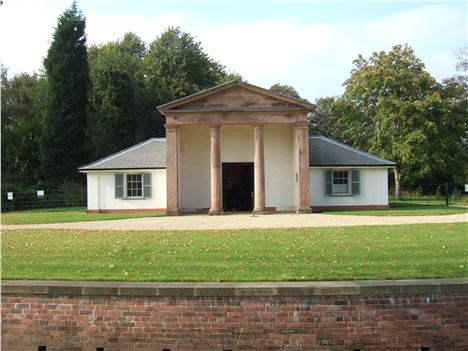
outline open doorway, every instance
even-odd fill
[[[222,179],[223,201],[223,211],[251,211],[253,208],[252,194],[254,190],[254,183],[253,162],[239,163],[222,163]]]

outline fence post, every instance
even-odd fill
[[[448,208],[449,204],[449,183],[445,183],[444,185],[445,193],[445,203]]]

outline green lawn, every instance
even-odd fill
[[[50,223],[58,223],[88,221],[105,220],[161,216],[165,214],[161,213],[113,213],[87,214],[85,207],[81,208],[69,208],[41,209],[33,211],[26,211],[2,213],[1,220],[2,224],[27,224]],[[330,214],[353,215],[390,216],[409,216],[418,215],[422,216],[429,215],[444,215],[462,213],[468,213],[468,208],[452,207],[448,207],[440,205],[433,205],[411,204],[404,202],[396,202],[391,204],[391,208],[387,210],[364,210],[342,211],[327,211],[322,213]]]
[[[86,213],[86,208],[67,208],[45,209],[41,209],[33,211],[23,211],[2,213],[1,220],[2,224],[26,224],[49,223],[62,223],[69,222],[92,221],[120,219],[146,217],[163,215],[163,213],[111,213],[89,214]]]
[[[148,231],[144,232],[63,230],[4,230],[2,234],[2,279],[9,279],[169,281],[277,281],[423,278],[468,277],[468,230],[467,223],[442,224],[286,229],[198,231]]]
[[[446,215],[462,213],[468,213],[468,208],[456,207],[447,207],[443,205],[435,205],[419,204],[409,203],[401,201],[402,202],[397,202],[391,203],[389,209],[377,210],[368,210],[326,211],[322,212],[328,214],[351,215],[385,216],[417,216],[440,215]]]

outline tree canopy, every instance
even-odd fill
[[[2,175],[2,184],[11,184],[12,182],[23,185],[30,183],[36,183],[40,180],[39,165],[39,139],[41,131],[41,122],[44,106],[46,83],[44,79],[35,74],[31,75],[24,73],[15,76],[11,79],[8,79],[6,70],[2,69],[2,111],[1,115],[2,121],[1,125],[2,155],[1,161]]]
[[[139,37],[132,33],[126,33],[122,40],[88,48],[91,80],[90,111],[88,133],[90,153],[93,158],[99,158],[127,147],[138,141],[138,136],[144,126],[141,123],[144,119],[148,102],[146,98],[144,83],[144,70],[142,60],[146,51],[145,44]]]
[[[45,180],[50,183],[68,181],[78,178],[77,167],[87,160],[85,152],[85,130],[87,123],[87,98],[89,83],[89,71],[88,66],[84,16],[73,2],[71,9],[66,10],[59,18],[47,56],[44,61],[44,65],[47,78],[47,89],[46,108],[43,119],[43,126],[40,141],[40,151],[41,169]]]
[[[376,155],[396,162],[398,167],[394,170],[397,198],[399,194],[400,180],[410,183],[416,183],[440,181],[462,181],[466,173],[466,167],[460,172],[460,162],[465,162],[466,138],[466,82],[460,78],[447,80],[440,84],[425,70],[425,66],[408,45],[396,45],[388,52],[375,52],[367,59],[360,56],[353,62],[354,66],[350,76],[344,84],[345,91],[342,97],[336,99],[318,100],[318,104],[321,108],[312,117],[313,124],[311,128],[323,127],[325,134],[333,134],[337,132],[336,124],[342,126],[341,139],[351,143],[356,147]],[[329,124],[324,123],[321,114],[325,113],[334,122]]]
[[[301,99],[299,93],[293,86],[289,85],[284,85],[277,83],[273,85],[272,85],[269,90],[277,94],[281,95],[298,99]]]
[[[171,101],[211,87],[220,83],[228,75],[225,71],[224,67],[209,57],[203,50],[200,42],[196,42],[194,38],[189,34],[184,32],[179,28],[174,28],[170,27],[152,42],[144,59],[145,67],[149,84],[155,89],[155,92],[159,92],[158,97],[160,101]]]

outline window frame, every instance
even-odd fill
[[[332,197],[360,196],[361,196],[361,170],[354,168],[330,168],[325,170],[325,195]],[[343,172],[347,173],[347,192],[333,192],[334,180],[338,178],[333,176],[338,172]],[[338,179],[345,179],[342,177]]]
[[[131,172],[127,172],[129,173],[124,173],[125,179],[124,189],[125,191],[125,198],[128,199],[140,199],[144,198],[144,178],[143,173]],[[133,183],[136,184],[140,183],[141,184],[139,188],[129,189],[129,183]],[[134,191],[140,191],[141,195],[128,195],[129,190]],[[130,177],[135,176],[139,176],[141,180],[130,180],[128,179],[129,175]]]
[[[116,172],[114,175],[114,181],[115,181],[117,174],[121,174],[123,178],[122,191],[122,197],[115,197],[115,199],[126,200],[138,200],[151,199],[153,196],[153,172],[145,172],[131,171],[129,172]],[[136,189],[141,191],[141,195],[128,195],[129,186],[128,185],[129,181],[127,176],[134,176],[132,175],[140,176],[141,187]],[[145,190],[148,186],[150,190],[149,196],[145,196]],[[149,184],[145,183],[145,176],[149,176]],[[114,184],[114,189],[117,185],[115,182]]]
[[[351,188],[351,170],[347,169],[339,169],[337,170],[332,170],[331,185],[332,183],[331,192],[331,196],[347,196],[352,195]],[[342,185],[346,184],[346,192],[341,191],[339,192],[335,192],[334,190],[334,186]],[[339,173],[346,174],[346,177],[335,177],[335,173]],[[339,183],[335,184],[335,179],[339,180],[343,180],[346,179],[346,183]]]

